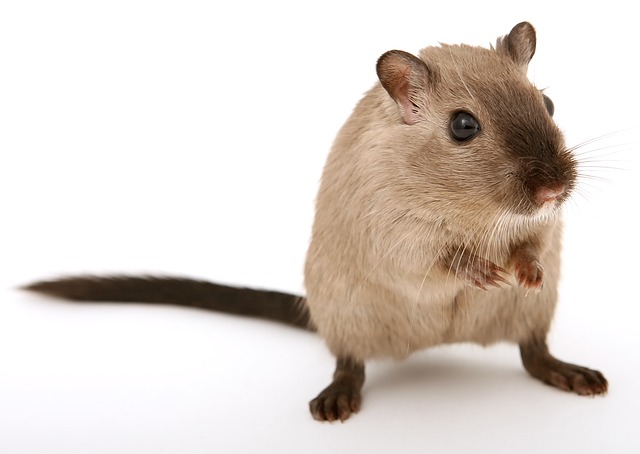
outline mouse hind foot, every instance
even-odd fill
[[[608,382],[601,372],[584,367],[560,361],[549,353],[546,341],[538,339],[520,343],[520,351],[523,364],[529,374],[547,384],[565,391],[573,392],[577,394],[590,396],[607,394]]]
[[[337,360],[336,369],[333,378],[333,382],[326,388],[314,399],[309,404],[310,411],[315,420],[322,421],[327,421],[332,422],[338,420],[343,421],[349,418],[353,414],[359,411],[362,399],[361,396],[361,389],[364,383],[365,375],[365,367],[363,362],[357,361],[350,358],[339,358]]]

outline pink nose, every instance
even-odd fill
[[[537,190],[534,196],[535,201],[538,205],[542,206],[546,203],[555,201],[559,197],[565,192],[565,185],[561,184],[556,185],[547,187],[542,187]]]

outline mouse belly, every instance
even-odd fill
[[[471,289],[466,289],[460,293],[450,307],[450,320],[447,331],[443,337],[443,342],[451,343],[456,342],[472,342],[484,345],[488,345],[498,342],[504,341],[517,343],[530,337],[533,332],[547,333],[554,313],[557,299],[557,292],[553,286],[548,286],[540,292],[531,291],[515,286],[486,291]]]
[[[406,358],[410,353],[433,346],[449,343],[470,342],[486,345],[502,341],[518,342],[529,337],[532,332],[547,332],[554,312],[557,297],[554,285],[549,285],[538,293],[514,286],[494,289],[487,291],[464,287],[455,294],[431,294],[429,298],[416,303],[394,298],[388,294],[383,299],[384,289],[376,289],[374,298],[365,299],[345,305],[324,305],[320,315],[310,308],[319,333],[326,341],[333,354],[337,356],[348,356],[361,360],[390,357],[398,359]]]

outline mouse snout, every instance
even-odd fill
[[[566,189],[566,185],[559,183],[552,185],[546,186],[542,186],[537,189],[534,194],[534,200],[537,205],[542,206],[550,202],[554,202],[565,193]]]

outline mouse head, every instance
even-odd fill
[[[531,24],[524,22],[515,26],[508,35],[497,39],[496,46],[489,49],[464,45],[444,45],[422,49],[419,58],[406,52],[395,50],[384,53],[377,62],[377,71],[381,84],[397,105],[395,121],[401,128],[402,146],[394,146],[406,163],[401,180],[422,194],[431,207],[440,200],[464,213],[495,216],[496,212],[518,215],[530,220],[553,214],[571,192],[576,180],[576,163],[565,145],[563,135],[552,120],[553,103],[527,79],[527,68],[536,48],[535,30]]]

